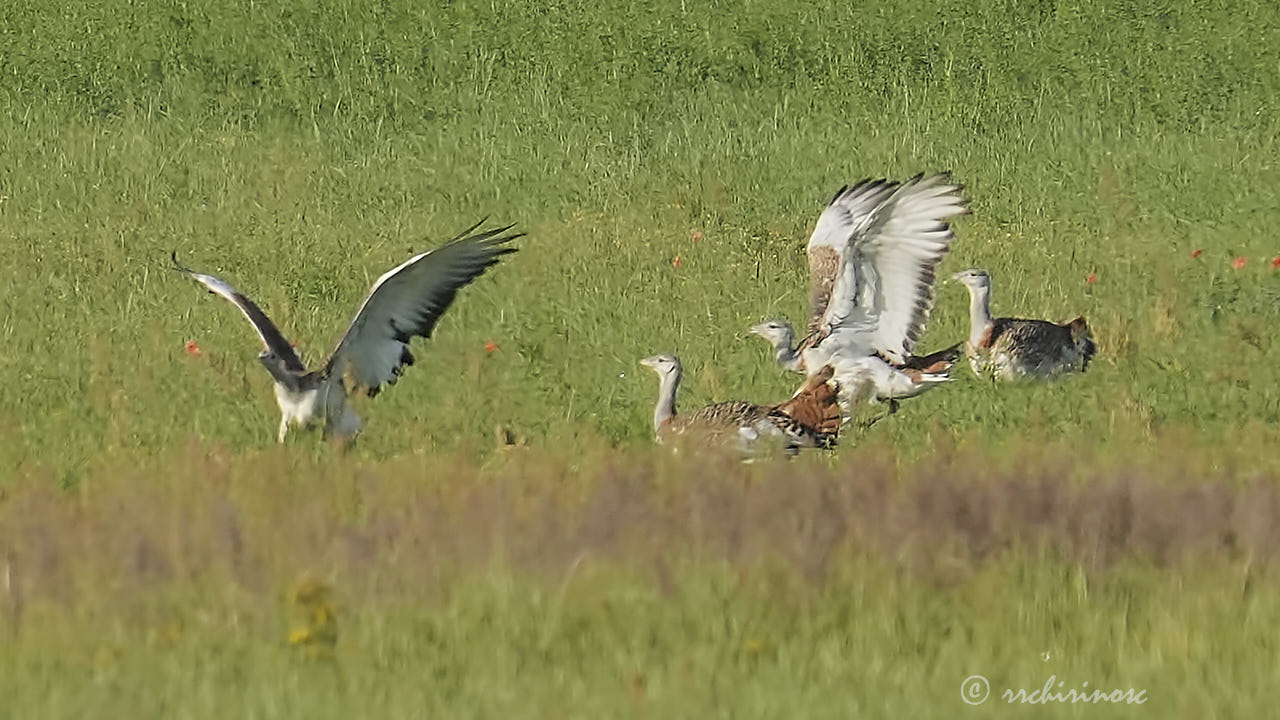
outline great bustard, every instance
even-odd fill
[[[949,379],[951,369],[963,354],[963,343],[956,344],[924,356],[910,355],[901,363],[893,361],[876,350],[876,355],[889,369],[874,375],[874,380],[878,380],[873,388],[875,400],[888,403],[891,411],[895,409],[899,400],[914,397]],[[818,336],[809,334],[798,348],[795,344],[795,332],[786,320],[770,320],[751,327],[749,332],[764,338],[773,345],[778,363],[784,370],[802,374],[806,373],[803,349],[808,349],[803,342]]]
[[[736,440],[740,449],[749,452],[757,450],[761,441],[777,441],[790,452],[800,448],[828,448],[834,446],[842,420],[831,368],[812,374],[791,399],[777,405],[763,406],[741,401],[715,403],[688,415],[677,415],[675,404],[676,395],[682,376],[682,367],[678,358],[670,354],[659,354],[639,361],[658,375],[660,383],[653,421],[654,430],[660,443],[670,435],[705,434],[713,438],[730,437]]]
[[[283,442],[291,424],[308,426],[323,419],[325,434],[348,438],[359,432],[362,422],[346,402],[347,388],[344,377],[350,375],[354,389],[361,388],[371,397],[377,394],[383,383],[394,385],[406,366],[415,363],[408,344],[415,335],[429,338],[437,322],[452,303],[458,290],[474,280],[503,255],[516,251],[504,245],[524,233],[507,233],[513,226],[475,232],[483,220],[444,245],[412,257],[378,278],[337,346],[318,370],[308,371],[277,327],[255,303],[218,277],[197,272],[180,265],[174,252],[173,265],[212,292],[234,304],[249,319],[265,347],[257,357],[274,379],[275,396],[282,414],[277,440]]]
[[[811,311],[807,334],[795,345],[795,333],[787,322],[775,319],[752,327],[750,331],[769,341],[782,368],[805,374],[838,360],[835,378],[850,392],[859,384],[869,383],[877,398],[889,401],[891,411],[899,398],[913,397],[948,379],[950,369],[959,357],[958,345],[923,357],[911,354],[921,335],[933,304],[936,269],[955,239],[947,220],[968,212],[961,190],[945,173],[926,177],[919,175],[903,183],[867,180],[840,190],[821,214],[808,243]]]
[[[974,372],[980,375],[989,374],[1000,382],[1028,378],[1047,378],[1066,372],[1085,370],[1097,350],[1083,315],[1063,325],[1043,320],[1008,318],[992,318],[990,307],[991,279],[986,270],[970,269],[955,273],[952,278],[967,286],[970,296],[970,332],[965,348]]]

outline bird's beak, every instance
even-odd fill
[[[656,358],[649,357],[643,359],[639,361],[641,365],[651,369],[655,369],[656,363]]]
[[[745,337],[752,335],[764,336],[765,334],[766,326],[763,324],[758,324],[749,328],[746,333]]]

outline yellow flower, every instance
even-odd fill
[[[312,635],[310,628],[300,627],[292,630],[289,635],[288,639],[288,643],[295,646],[307,644],[311,641]]]
[[[331,589],[323,583],[309,576],[305,576],[295,584],[291,598],[305,619],[305,624],[291,630],[288,639],[289,645],[302,649],[307,656],[327,659],[332,658],[338,636],[336,610],[330,602]]]

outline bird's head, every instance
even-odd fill
[[[781,320],[769,320],[753,326],[747,331],[751,334],[757,335],[769,341],[776,348],[791,348],[794,343],[794,331],[790,324]]]
[[[665,378],[673,374],[678,374],[681,370],[681,366],[677,357],[671,354],[664,353],[645,358],[640,361],[640,364],[648,368],[657,374],[661,378]]]
[[[986,270],[972,268],[952,274],[952,279],[962,284],[971,289],[990,288],[990,277]]]

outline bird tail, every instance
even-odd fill
[[[833,381],[833,368],[829,364],[809,376],[792,398],[777,407],[777,411],[791,418],[801,425],[811,429],[821,437],[829,437],[833,442],[842,424],[842,414],[838,396],[838,384]]]
[[[1079,316],[1066,325],[1070,331],[1072,339],[1082,356],[1082,370],[1087,368],[1090,361],[1097,353],[1097,345],[1092,339],[1090,330],[1084,316]]]
[[[963,354],[963,343],[957,343],[951,346],[924,356],[910,356],[897,368],[908,371],[913,370],[925,375],[946,375]]]

